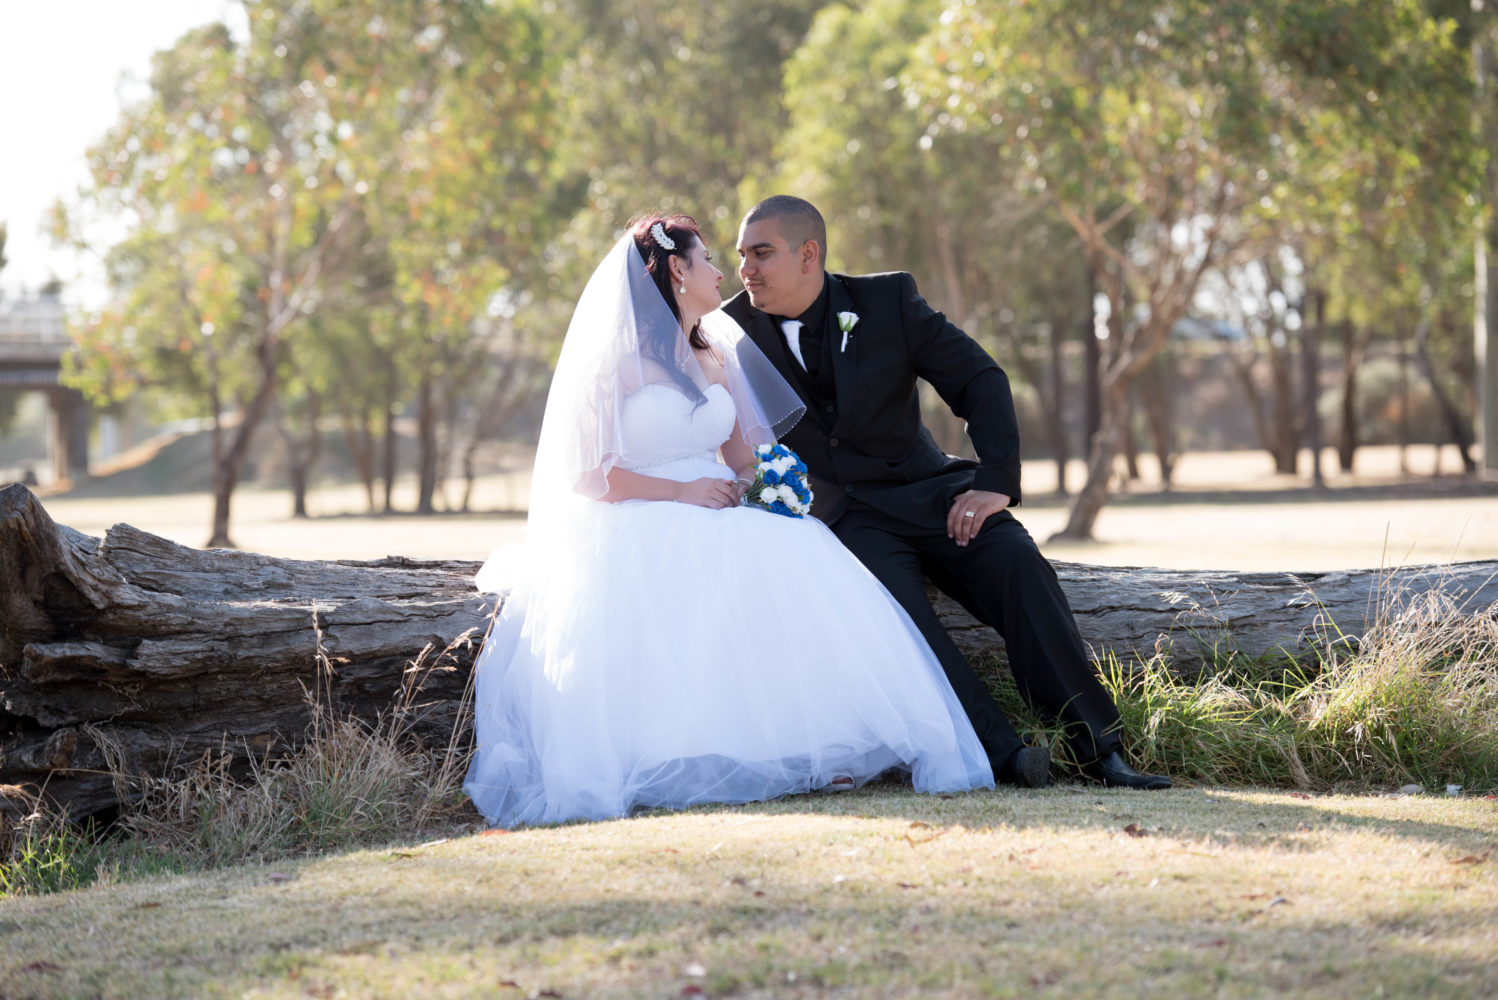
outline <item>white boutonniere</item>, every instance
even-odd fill
[[[841,340],[840,353],[845,352],[849,341],[849,335],[859,321],[859,316],[854,312],[846,311],[838,313],[838,323],[843,335]]]

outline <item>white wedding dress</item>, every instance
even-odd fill
[[[907,768],[917,791],[957,791],[994,785],[987,757],[930,649],[896,601],[819,520],[786,517],[747,507],[714,510],[673,501],[586,502],[566,549],[529,568],[516,583],[476,664],[476,753],[464,787],[489,822],[502,826],[624,816],[637,808],[754,801],[816,789],[845,776],[861,783],[893,767]],[[733,478],[716,454],[735,426],[735,405],[723,385],[709,385],[700,404],[669,385],[651,384],[627,397],[620,412],[621,468],[683,482],[703,477]]]

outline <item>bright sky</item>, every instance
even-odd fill
[[[8,222],[7,265],[0,273],[0,289],[11,295],[23,287],[31,291],[55,274],[69,286],[64,299],[74,305],[97,305],[104,294],[96,262],[55,247],[42,230],[49,206],[59,198],[71,199],[86,176],[83,153],[113,124],[124,101],[141,93],[153,53],[172,44],[187,29],[216,20],[243,21],[238,0],[0,0],[0,221]]]

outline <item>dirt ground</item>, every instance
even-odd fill
[[[1332,474],[1335,458],[1327,459],[1328,489],[1318,494],[1307,489],[1305,479],[1275,476],[1263,452],[1191,453],[1181,458],[1172,494],[1162,493],[1148,464],[1142,481],[1115,497],[1098,520],[1095,542],[1079,543],[1048,541],[1066,522],[1066,505],[1049,495],[1055,484],[1054,463],[1036,461],[1025,465],[1026,502],[1016,513],[1050,558],[1063,561],[1184,568],[1255,570],[1328,570],[1498,558],[1498,484],[1462,481],[1453,451],[1442,456],[1443,476],[1431,477],[1437,459],[1432,447],[1411,448],[1406,460],[1413,475],[1402,475],[1396,447],[1362,448],[1355,475]],[[493,546],[523,539],[528,475],[516,473],[481,477],[471,505],[484,514],[366,516],[363,489],[344,484],[319,487],[309,497],[310,519],[292,519],[290,495],[286,491],[242,489],[234,497],[230,532],[240,548],[287,557],[371,559],[389,555],[452,559],[482,559]],[[54,520],[100,536],[114,523],[125,522],[188,545],[200,545],[208,536],[212,499],[204,492],[166,495],[72,498],[63,493],[43,500]],[[414,483],[400,482],[394,496],[397,510],[414,505]],[[1074,487],[1083,479],[1079,463],[1068,475]],[[461,484],[453,482],[448,491],[456,498]]]

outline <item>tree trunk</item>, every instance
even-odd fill
[[[1338,447],[1339,467],[1343,473],[1354,472],[1355,453],[1360,441],[1356,375],[1363,361],[1366,337],[1360,336],[1350,319],[1344,319],[1340,325],[1340,330],[1343,352],[1341,379],[1340,421]]]
[[[1090,262],[1086,270],[1087,280],[1086,285],[1088,300],[1080,332],[1084,349],[1084,383],[1083,387],[1084,415],[1083,453],[1090,456],[1094,438],[1101,424],[1102,406],[1101,384],[1102,346],[1097,336],[1097,277],[1095,268]]]
[[[1145,396],[1144,409],[1155,447],[1163,491],[1170,492],[1172,485],[1175,442],[1172,407],[1171,380],[1165,371],[1169,356],[1163,351],[1145,371],[1140,381],[1140,390]]]
[[[1108,486],[1114,462],[1121,445],[1127,418],[1127,389],[1116,381],[1104,388],[1102,421],[1098,433],[1094,436],[1092,449],[1088,461],[1088,472],[1082,488],[1073,499],[1066,526],[1052,540],[1067,538],[1081,540],[1092,538],[1097,518],[1108,497]]]
[[[1302,379],[1304,396],[1306,445],[1311,451],[1312,489],[1325,489],[1325,482],[1321,464],[1321,426],[1318,406],[1319,396],[1319,351],[1320,337],[1325,320],[1325,292],[1318,290],[1307,292],[1307,298],[1314,298],[1314,319],[1304,324],[1302,330]]]
[[[361,409],[356,422],[352,415],[345,413],[342,418],[345,436],[359,478],[365,490],[368,510],[372,514],[376,509],[376,496],[375,489],[376,471],[374,435],[368,410]]]
[[[306,504],[306,496],[308,489],[308,471],[303,463],[291,457],[288,463],[288,479],[293,498],[293,507],[292,518],[297,519],[305,519],[309,517]]]
[[[1293,356],[1288,346],[1272,350],[1270,360],[1273,385],[1273,432],[1271,452],[1274,458],[1276,472],[1293,476],[1296,471],[1296,459],[1302,432],[1293,380]]]
[[[1476,372],[1477,429],[1481,447],[1483,473],[1490,478],[1498,473],[1498,155],[1492,151],[1498,150],[1498,5],[1491,0],[1471,0],[1472,24],[1472,60],[1474,75],[1478,148],[1488,150],[1476,206],[1484,221],[1474,239],[1473,325]]]
[[[249,404],[242,409],[227,451],[216,457],[213,479],[214,507],[212,518],[212,532],[206,547],[233,548],[229,535],[230,501],[255,434],[269,408],[275,392],[279,349],[276,334],[266,332],[259,354],[259,381]]]
[[[394,398],[389,398],[384,413],[382,474],[383,484],[383,512],[387,514],[393,512],[393,487],[396,474],[397,456],[397,433],[396,422],[398,415]]]
[[[452,512],[454,507],[448,493],[448,485],[452,464],[452,456],[458,441],[460,413],[463,408],[457,395],[453,394],[446,396],[444,405],[439,408],[434,479],[434,497],[441,501],[441,509],[445,512]]]
[[[1063,353],[1063,349],[1069,324],[1064,314],[1051,323],[1048,337],[1049,357],[1048,363],[1049,399],[1045,411],[1045,422],[1053,459],[1056,465],[1057,495],[1063,497],[1068,496],[1066,477],[1069,455],[1063,403],[1066,398]]]
[[[1132,385],[1125,395],[1124,410],[1121,427],[1122,431],[1121,448],[1125,462],[1126,484],[1136,483],[1141,479],[1138,463],[1138,447],[1135,429],[1135,419],[1137,407],[1137,397]]]
[[[247,759],[286,749],[305,738],[312,711],[304,692],[322,689],[337,712],[369,719],[389,708],[409,665],[426,657],[417,735],[443,743],[468,717],[462,699],[493,601],[474,593],[471,579],[479,564],[389,558],[371,562],[304,562],[224,550],[193,550],[120,524],[100,540],[54,524],[29,489],[16,484],[0,492],[0,702],[0,784],[45,784],[46,792],[80,817],[116,806],[136,775],[157,775],[223,749]],[[1253,655],[1278,648],[1301,655],[1330,635],[1340,641],[1363,632],[1369,615],[1386,617],[1437,589],[1467,614],[1485,614],[1498,597],[1498,561],[1388,571],[1237,574],[1055,564],[1084,640],[1099,659],[1107,652],[1130,664],[1165,649],[1174,668],[1186,674],[1201,668],[1203,653],[1227,644]],[[959,647],[984,671],[1002,670],[1002,641],[945,597],[937,598],[937,611]],[[329,676],[318,678],[320,656],[333,667]]]
[[[278,407],[274,423],[282,439],[287,454],[287,474],[293,497],[293,518],[308,519],[306,500],[312,470],[320,454],[320,396],[308,387],[307,392],[307,426],[305,439],[298,438],[290,426],[284,410]]]
[[[420,381],[417,404],[418,442],[418,492],[416,510],[418,514],[428,515],[434,512],[433,500],[436,483],[437,455],[437,408],[435,404],[432,377],[426,372]]]
[[[1409,365],[1409,350],[1407,330],[1401,325],[1398,341],[1397,393],[1398,405],[1398,424],[1397,428],[1400,472],[1403,477],[1409,475],[1408,450],[1410,442],[1409,414],[1410,406],[1408,369]]]
[[[1465,473],[1470,475],[1477,471],[1477,463],[1471,453],[1473,442],[1473,432],[1467,419],[1452,400],[1439,381],[1429,351],[1430,320],[1427,316],[1422,318],[1416,334],[1416,354],[1421,370],[1430,386],[1447,432],[1458,451]],[[1438,476],[1441,446],[1438,441],[1436,473]]]

